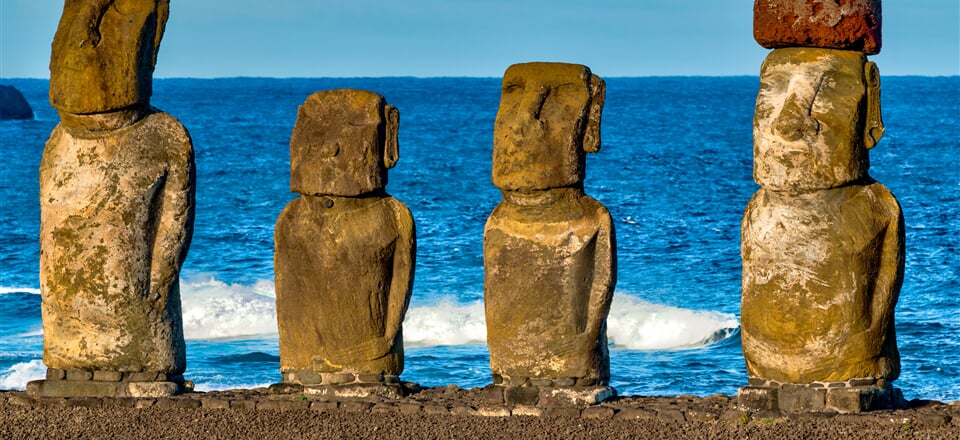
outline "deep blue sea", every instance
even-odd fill
[[[501,197],[490,181],[493,124],[499,100],[499,78],[392,78],[294,79],[239,78],[231,79],[156,79],[153,105],[177,117],[192,133],[198,171],[195,234],[182,274],[182,294],[188,365],[186,375],[202,390],[260,386],[280,381],[272,264],[273,225],[282,208],[297,195],[289,193],[289,139],[299,104],[314,91],[346,87],[377,91],[401,110],[400,161],[390,172],[388,191],[409,206],[416,221],[418,241],[415,286],[404,328],[407,366],[402,378],[429,386],[482,386],[490,383],[482,301],[482,239],[484,222]],[[747,379],[739,341],[740,272],[739,224],[745,205],[757,188],[752,179],[752,113],[758,85],[757,77],[608,78],[602,129],[602,150],[588,159],[586,191],[609,208],[615,221],[619,260],[619,279],[608,325],[613,386],[626,395],[733,394]],[[886,135],[871,155],[871,174],[899,198],[908,226],[906,276],[896,314],[903,373],[896,383],[908,398],[960,401],[960,155],[960,77],[885,77],[882,96]],[[38,167],[45,141],[59,119],[47,102],[47,80],[0,80],[21,90],[35,110],[36,120],[0,122],[3,164],[0,183],[0,389],[19,389],[44,374],[38,272]]]

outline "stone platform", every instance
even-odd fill
[[[548,407],[556,407],[598,404],[611,399],[617,396],[616,390],[608,386],[564,387],[517,386],[490,385],[482,389],[487,403],[493,405],[524,405]]]
[[[877,410],[906,408],[906,402],[900,390],[880,380],[870,378],[854,379],[844,382],[816,382],[808,384],[791,384],[750,377],[748,386],[740,388],[738,394],[739,405],[746,410],[787,414],[794,413],[828,412],[845,413],[858,413]]]
[[[183,380],[182,375],[169,376],[163,373],[153,372],[86,371],[82,370],[65,370],[49,368],[46,373],[46,379],[28,382],[26,389],[27,394],[33,397],[88,397],[111,398],[154,398],[175,396],[193,389],[192,382]]]

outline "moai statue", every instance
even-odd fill
[[[178,276],[190,243],[194,216],[195,172],[192,145],[188,133],[176,119],[150,106],[152,72],[168,12],[167,0],[67,1],[54,39],[51,61],[50,101],[62,118],[46,144],[40,166],[40,270],[44,340],[44,362],[47,366],[47,380],[31,382],[27,391],[41,396],[161,396],[182,392],[185,358]]]
[[[398,158],[399,111],[374,92],[343,89],[314,93],[301,105],[290,142],[291,164],[291,190],[302,195],[288,204],[276,221],[274,261],[282,379],[286,383],[299,384],[335,394],[339,391],[327,385],[354,384],[348,394],[355,395],[363,390],[380,395],[402,394],[398,376],[404,369],[402,325],[413,285],[416,241],[413,219],[408,207],[385,192],[387,169],[394,166]]]
[[[516,387],[534,387],[556,391],[556,387],[592,387],[573,400],[597,401],[613,396],[613,388],[605,387],[610,377],[605,325],[616,281],[616,257],[614,228],[610,214],[604,206],[584,193],[585,155],[600,149],[600,122],[606,84],[585,66],[559,63],[529,63],[510,66],[504,74],[501,100],[495,123],[492,179],[504,198],[487,220],[484,236],[485,306],[488,345],[494,384],[507,387],[506,399],[521,403],[532,391]]]
[[[762,65],[754,121],[754,178],[761,186],[747,206],[742,225],[742,344],[751,386],[740,389],[740,401],[747,407],[764,410],[857,412],[899,405],[902,397],[890,384],[900,372],[893,313],[904,277],[904,228],[901,208],[889,190],[869,176],[868,150],[877,144],[884,131],[880,111],[880,81],[878,67],[862,53],[839,42],[832,48],[789,47],[772,50]]]

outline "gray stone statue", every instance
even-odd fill
[[[195,169],[191,139],[178,120],[149,106],[153,67],[168,11],[167,0],[67,1],[54,41],[51,68],[50,100],[63,119],[46,143],[40,167],[40,270],[44,335],[44,363],[48,366],[47,380],[30,383],[29,392],[49,396],[153,396],[180,393],[185,361],[178,274],[190,244],[194,214]]]
[[[552,63],[529,63],[510,66],[504,75],[501,100],[494,131],[493,182],[502,192],[503,200],[489,217],[484,232],[485,302],[488,344],[494,383],[506,386],[580,387],[605,385],[610,378],[606,334],[606,321],[616,281],[616,259],[614,227],[608,210],[583,192],[586,153],[600,150],[600,122],[604,96],[604,82],[583,65]]]
[[[402,322],[408,305],[413,282],[416,244],[413,218],[405,205],[385,192],[388,171],[398,160],[399,112],[381,96],[369,91],[342,89],[315,93],[301,106],[291,140],[291,190],[302,195],[288,204],[280,215],[275,226],[275,271],[281,366],[284,382],[306,385],[394,384],[403,370]]]

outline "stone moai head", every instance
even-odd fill
[[[605,94],[605,83],[586,66],[573,64],[537,62],[511,65],[506,71],[503,79],[501,100],[495,122],[492,182],[502,190],[538,190],[578,185],[582,183],[585,172],[584,152],[597,152],[600,147],[600,123]]]
[[[152,79],[158,50],[169,11],[169,0],[67,0],[53,41],[50,68],[50,102],[61,114],[84,115],[147,107],[152,93]]]
[[[313,93],[299,108],[298,116],[290,142],[291,166],[291,191],[306,195],[358,196],[383,189],[387,183],[387,170],[395,165],[399,155],[398,139],[399,123],[399,111],[377,93],[361,90],[340,89]]]
[[[762,65],[760,79],[761,83],[754,116],[754,179],[758,184],[773,190],[807,191],[838,187],[867,176],[869,161],[867,150],[879,142],[884,130],[880,112],[880,82],[878,68],[860,52],[817,48],[785,48],[772,51]]]

